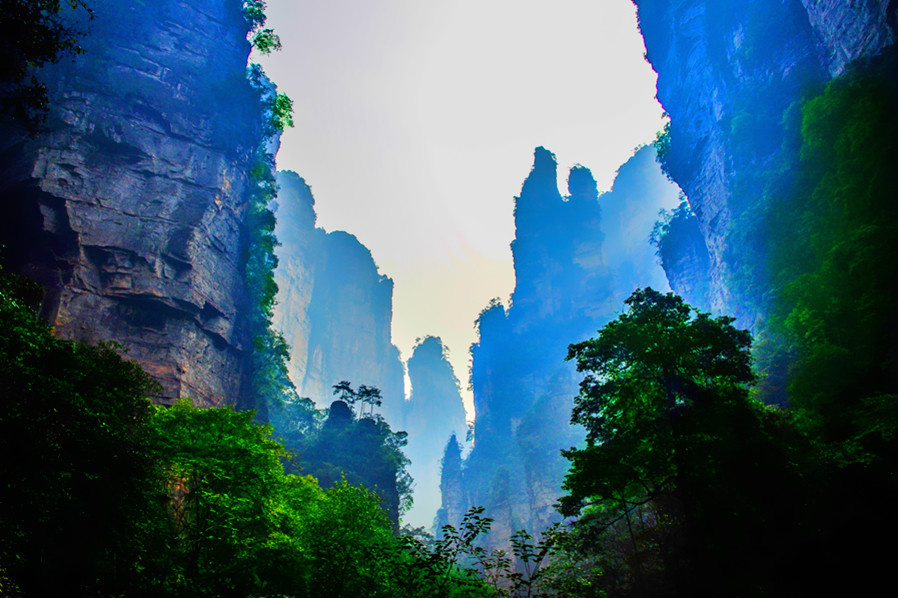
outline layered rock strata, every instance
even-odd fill
[[[95,15],[81,56],[48,69],[43,75],[51,94],[48,130],[33,138],[8,127],[0,138],[0,194],[7,224],[1,229],[9,263],[46,286],[43,314],[62,337],[90,342],[115,341],[162,384],[162,401],[188,395],[203,405],[238,403],[247,342],[239,316],[245,300],[243,264],[244,210],[254,186],[248,174],[257,161],[256,151],[263,142],[259,94],[246,80],[249,47],[241,3],[230,0],[161,1],[148,4],[95,0],[90,3]]]

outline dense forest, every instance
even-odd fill
[[[391,596],[750,597],[824,594],[871,595],[887,586],[893,553],[885,547],[898,528],[889,506],[898,498],[898,271],[898,216],[891,177],[898,162],[898,51],[892,45],[849,62],[831,78],[794,70],[799,86],[771,91],[762,109],[745,97],[723,118],[728,161],[726,247],[717,254],[706,244],[711,226],[696,201],[684,194],[679,208],[661,214],[650,237],[676,295],[612,273],[614,265],[579,260],[588,250],[601,256],[603,213],[593,177],[583,166],[572,169],[566,198],[557,193],[554,156],[541,147],[514,214],[533,227],[515,241],[516,267],[527,255],[556,250],[578,266],[564,272],[565,300],[576,303],[582,286],[601,303],[608,276],[627,286],[625,304],[586,340],[568,338],[566,360],[552,336],[560,329],[575,337],[583,321],[531,320],[519,314],[542,311],[540,286],[522,286],[512,307],[491,304],[478,318],[482,336],[473,353],[495,352],[472,370],[472,379],[486,380],[519,353],[535,363],[551,352],[547,381],[576,368],[580,394],[566,398],[560,425],[551,393],[526,395],[532,377],[493,391],[505,402],[486,403],[474,430],[474,459],[466,462],[460,438],[440,439],[444,496],[436,530],[401,525],[412,500],[407,434],[385,417],[382,392],[367,380],[342,380],[332,386],[327,409],[298,394],[288,374],[290,347],[271,324],[277,295],[273,152],[280,131],[291,125],[292,102],[255,66],[249,66],[203,109],[249,110],[251,122],[242,134],[231,121],[202,128],[203,145],[229,157],[226,189],[244,186],[232,212],[240,214],[239,226],[208,224],[214,247],[231,238],[238,320],[211,293],[195,306],[186,299],[170,300],[156,287],[140,296],[115,276],[144,266],[139,258],[98,245],[72,250],[65,230],[23,241],[37,215],[63,230],[45,189],[5,185],[0,278],[0,595],[14,597],[69,596]],[[12,180],[18,173],[8,165],[62,125],[42,68],[90,54],[85,31],[106,26],[99,2],[2,0],[0,110],[11,143],[0,154]],[[101,264],[99,282],[84,283],[117,291],[130,323],[164,340],[174,329],[167,318],[208,338],[190,360],[242,365],[226,386],[234,395],[190,400],[178,372],[146,357],[154,345],[127,346],[74,334],[63,287],[87,258]],[[517,479],[482,456],[493,446],[507,460],[519,449],[529,467],[543,459],[564,479],[544,528],[497,530],[486,505],[447,504],[448,491],[465,475],[489,478],[480,496],[524,503]],[[772,17],[758,3],[737,14],[709,11],[707,19],[746,19],[735,61],[764,63],[803,12],[797,2]],[[690,125],[674,114],[651,148],[671,181],[692,180],[697,152],[682,150]],[[265,1],[243,0],[234,12],[245,51],[274,52],[281,41],[266,24]],[[187,263],[194,231],[177,230],[158,269],[180,290],[199,268]],[[117,140],[91,138],[92,165],[105,150],[124,169],[143,160],[120,132]],[[568,212],[547,231],[536,188],[542,185]],[[735,314],[721,313],[712,287],[723,284],[740,302]],[[127,94],[141,118],[159,122],[133,87]],[[446,366],[440,339],[422,341],[437,367]],[[639,2],[643,35],[654,35],[645,2]],[[576,447],[540,453],[558,435]],[[111,310],[81,311],[105,322]],[[677,288],[685,263],[694,277]],[[62,274],[48,277],[50,253]],[[608,253],[626,254],[610,237]],[[488,435],[505,427],[516,436]]]

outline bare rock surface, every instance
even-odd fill
[[[684,191],[695,214],[707,254],[708,266],[692,263],[689,259],[672,260],[667,272],[675,291],[685,294],[707,287],[707,303],[713,311],[736,316],[739,325],[753,329],[765,319],[764,289],[756,288],[745,294],[734,284],[748,249],[734,242],[731,234],[741,216],[751,208],[748,191],[736,188],[744,173],[761,172],[779,162],[783,133],[783,113],[809,89],[819,89],[833,76],[843,72],[849,61],[876,54],[894,42],[898,3],[886,0],[756,0],[736,4],[727,0],[634,0],[647,51],[646,57],[658,74],[657,97],[671,119],[669,154],[665,157],[670,174]],[[693,253],[704,260],[704,250]],[[706,280],[691,280],[695,276],[706,276]]]
[[[163,385],[161,401],[187,396],[204,405],[239,402],[245,342],[240,313],[245,301],[243,269],[244,210],[252,184],[248,175],[262,139],[259,97],[246,80],[247,30],[239,2],[220,0],[133,2],[96,1],[90,3],[96,16],[83,43],[86,53],[45,71],[52,106],[46,132],[32,139],[15,130],[6,130],[0,142],[0,192],[8,223],[1,230],[11,264],[46,285],[43,313],[61,337],[90,342],[115,341]]]

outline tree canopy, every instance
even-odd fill
[[[749,389],[756,379],[751,369],[749,332],[732,327],[733,318],[700,313],[675,295],[639,288],[626,302],[627,310],[589,340],[570,346],[569,356],[585,374],[571,419],[587,429],[586,447],[564,452],[572,464],[563,486],[569,494],[561,499],[562,514],[582,514],[570,542],[594,557],[599,553],[605,569],[603,576],[611,595],[692,595],[710,593],[760,595],[767,587],[781,587],[783,572],[775,557],[784,549],[782,540],[800,527],[808,494],[795,464],[807,461],[808,447],[787,416],[749,399]]]
[[[642,502],[672,483],[677,473],[674,444],[679,441],[674,429],[682,415],[711,401],[729,401],[747,398],[747,385],[754,381],[749,351],[750,335],[734,328],[730,317],[713,318],[708,314],[696,312],[680,298],[672,294],[665,295],[649,288],[635,291],[626,302],[629,310],[605,327],[598,337],[570,346],[568,358],[576,360],[578,371],[586,372],[572,415],[572,422],[583,425],[587,431],[587,448],[566,453],[574,465],[564,487],[572,493],[562,503],[566,514],[578,513],[580,502],[589,496],[594,501],[612,501],[631,506]],[[599,467],[604,471],[601,482],[591,473]]]

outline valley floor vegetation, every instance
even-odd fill
[[[592,339],[571,346],[569,357],[585,375],[572,417],[588,431],[586,445],[565,453],[571,463],[559,509],[569,521],[534,538],[524,530],[512,536],[510,551],[485,551],[477,542],[491,527],[481,508],[471,509],[458,527],[446,526],[436,540],[421,530],[399,530],[383,494],[349,483],[334,449],[342,435],[364,436],[388,451],[386,475],[402,475],[401,440],[374,413],[377,390],[341,382],[326,419],[305,431],[305,461],[298,461],[252,413],[225,408],[199,409],[183,399],[170,406],[155,406],[145,397],[156,389],[153,381],[113,345],[90,346],[57,339],[36,314],[42,290],[23,277],[0,271],[0,377],[4,402],[0,417],[0,590],[4,596],[743,596],[800,595],[852,579],[856,589],[889,569],[870,541],[895,519],[866,508],[868,496],[893,497],[894,419],[878,417],[852,443],[832,445],[802,415],[765,406],[750,395],[756,377],[751,367],[750,334],[732,327],[732,319],[699,312],[674,295],[640,288],[627,300],[627,310]],[[829,567],[831,575],[818,577],[819,567]]]
[[[90,346],[57,339],[36,314],[42,290],[24,277],[0,271],[0,381],[3,399],[0,422],[0,594],[11,596],[489,596],[495,591],[461,562],[477,536],[490,524],[475,512],[459,533],[449,528],[439,542],[397,535],[378,494],[340,478],[324,490],[313,477],[286,473],[291,457],[280,442],[271,437],[272,427],[253,423],[254,413],[222,408],[199,409],[184,399],[169,407],[153,405],[146,397],[156,385],[137,365],[120,357],[115,345]],[[375,428],[378,420],[363,417],[357,422],[350,411],[343,424],[373,422]]]
[[[586,443],[564,453],[571,464],[558,505],[566,525],[514,534],[508,551],[485,551],[477,541],[489,532],[490,520],[479,506],[435,537],[397,525],[411,489],[402,448],[406,439],[376,415],[377,389],[340,382],[332,408],[320,413],[306,401],[290,396],[267,415],[283,429],[283,442],[250,411],[198,408],[183,399],[170,406],[153,405],[156,383],[113,344],[91,346],[58,339],[37,314],[43,291],[23,276],[0,270],[0,595],[14,597],[74,596],[397,597],[501,596],[642,597],[876,595],[889,585],[895,552],[886,548],[898,530],[893,506],[898,498],[898,378],[895,200],[891,180],[896,162],[896,54],[894,49],[839,78],[784,113],[785,161],[739,185],[755,194],[739,200],[756,207],[736,224],[747,248],[745,270],[734,275],[734,290],[775,289],[765,305],[771,314],[753,365],[750,334],[734,327],[732,318],[701,313],[676,296],[639,288],[627,299],[625,311],[591,339],[570,346],[569,357],[584,376],[571,421],[586,428]],[[285,345],[267,329],[275,290],[270,281],[273,221],[265,209],[272,181],[260,176],[257,206],[259,259],[247,259],[247,283],[257,304],[257,393],[282,374]],[[39,2],[53,9],[43,28],[54,35],[23,62],[52,62],[60,52],[78,52],[76,31],[58,29],[59,2]],[[276,49],[279,41],[264,25],[264,2],[244,2],[253,43],[262,51]],[[0,82],[36,98],[25,117],[40,119],[46,98],[27,71]],[[289,126],[289,100],[274,93],[268,100],[273,130]],[[673,242],[685,209],[658,228],[661,257]],[[789,409],[765,405],[774,396]]]

